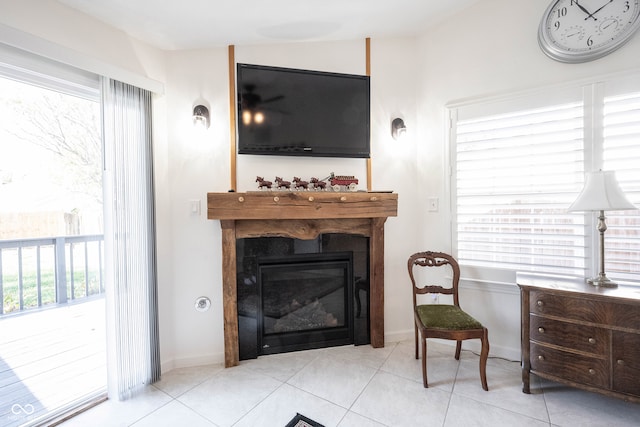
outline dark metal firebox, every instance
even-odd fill
[[[326,234],[311,241],[288,238],[257,238],[245,239],[238,247],[238,311],[240,360],[244,360],[268,354],[348,344],[366,344],[370,342],[368,312],[368,239],[360,236]]]
[[[353,343],[352,301],[353,294],[352,252],[339,252],[324,254],[301,254],[288,257],[258,257],[258,287],[261,303],[258,309],[258,346],[263,354],[268,354],[305,349]]]

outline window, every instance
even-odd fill
[[[592,213],[570,213],[566,210],[582,189],[585,171],[601,169],[615,171],[622,187],[631,201],[640,207],[640,80],[636,76],[569,87],[555,88],[451,107],[451,141],[454,250],[467,275],[495,279],[505,272],[523,271],[591,277],[597,273],[599,243],[595,217]],[[605,272],[619,281],[640,282],[640,211],[607,212]]]

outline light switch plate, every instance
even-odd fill
[[[428,211],[433,212],[437,212],[439,209],[439,199],[436,197],[432,197],[428,198]]]
[[[199,200],[190,200],[189,203],[190,209],[190,213],[193,215],[200,215],[201,209],[201,201]]]

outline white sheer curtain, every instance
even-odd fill
[[[151,92],[104,77],[102,91],[103,105],[105,220],[105,249],[107,289],[107,339],[109,375],[108,386],[109,397],[123,400],[128,398],[138,389],[159,379],[160,375],[155,239],[153,168],[151,129]]]

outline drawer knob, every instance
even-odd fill
[[[314,197],[312,196],[311,196],[307,199],[311,202],[314,201]]]
[[[340,201],[344,201],[343,202],[347,200],[347,197],[345,196],[341,196],[340,199]]]
[[[546,360],[545,359],[543,355],[539,355],[538,358],[538,360],[542,361]]]
[[[618,359],[617,362],[618,365],[622,366],[626,365],[625,364],[624,360],[620,359]]]
[[[589,374],[594,375],[595,375],[596,371],[592,368],[588,370]]]
[[[589,338],[588,341],[590,344],[595,344],[596,342],[597,341],[593,338]]]
[[[543,327],[539,327],[538,330],[541,334],[545,333],[545,329]]]
[[[544,304],[544,302],[540,300],[538,300],[537,303],[538,307],[542,307]]]
[[[276,196],[273,198],[274,202],[279,202],[280,198],[277,196]]]
[[[238,196],[238,201],[242,203],[245,200],[244,197],[240,196],[239,198]]]

